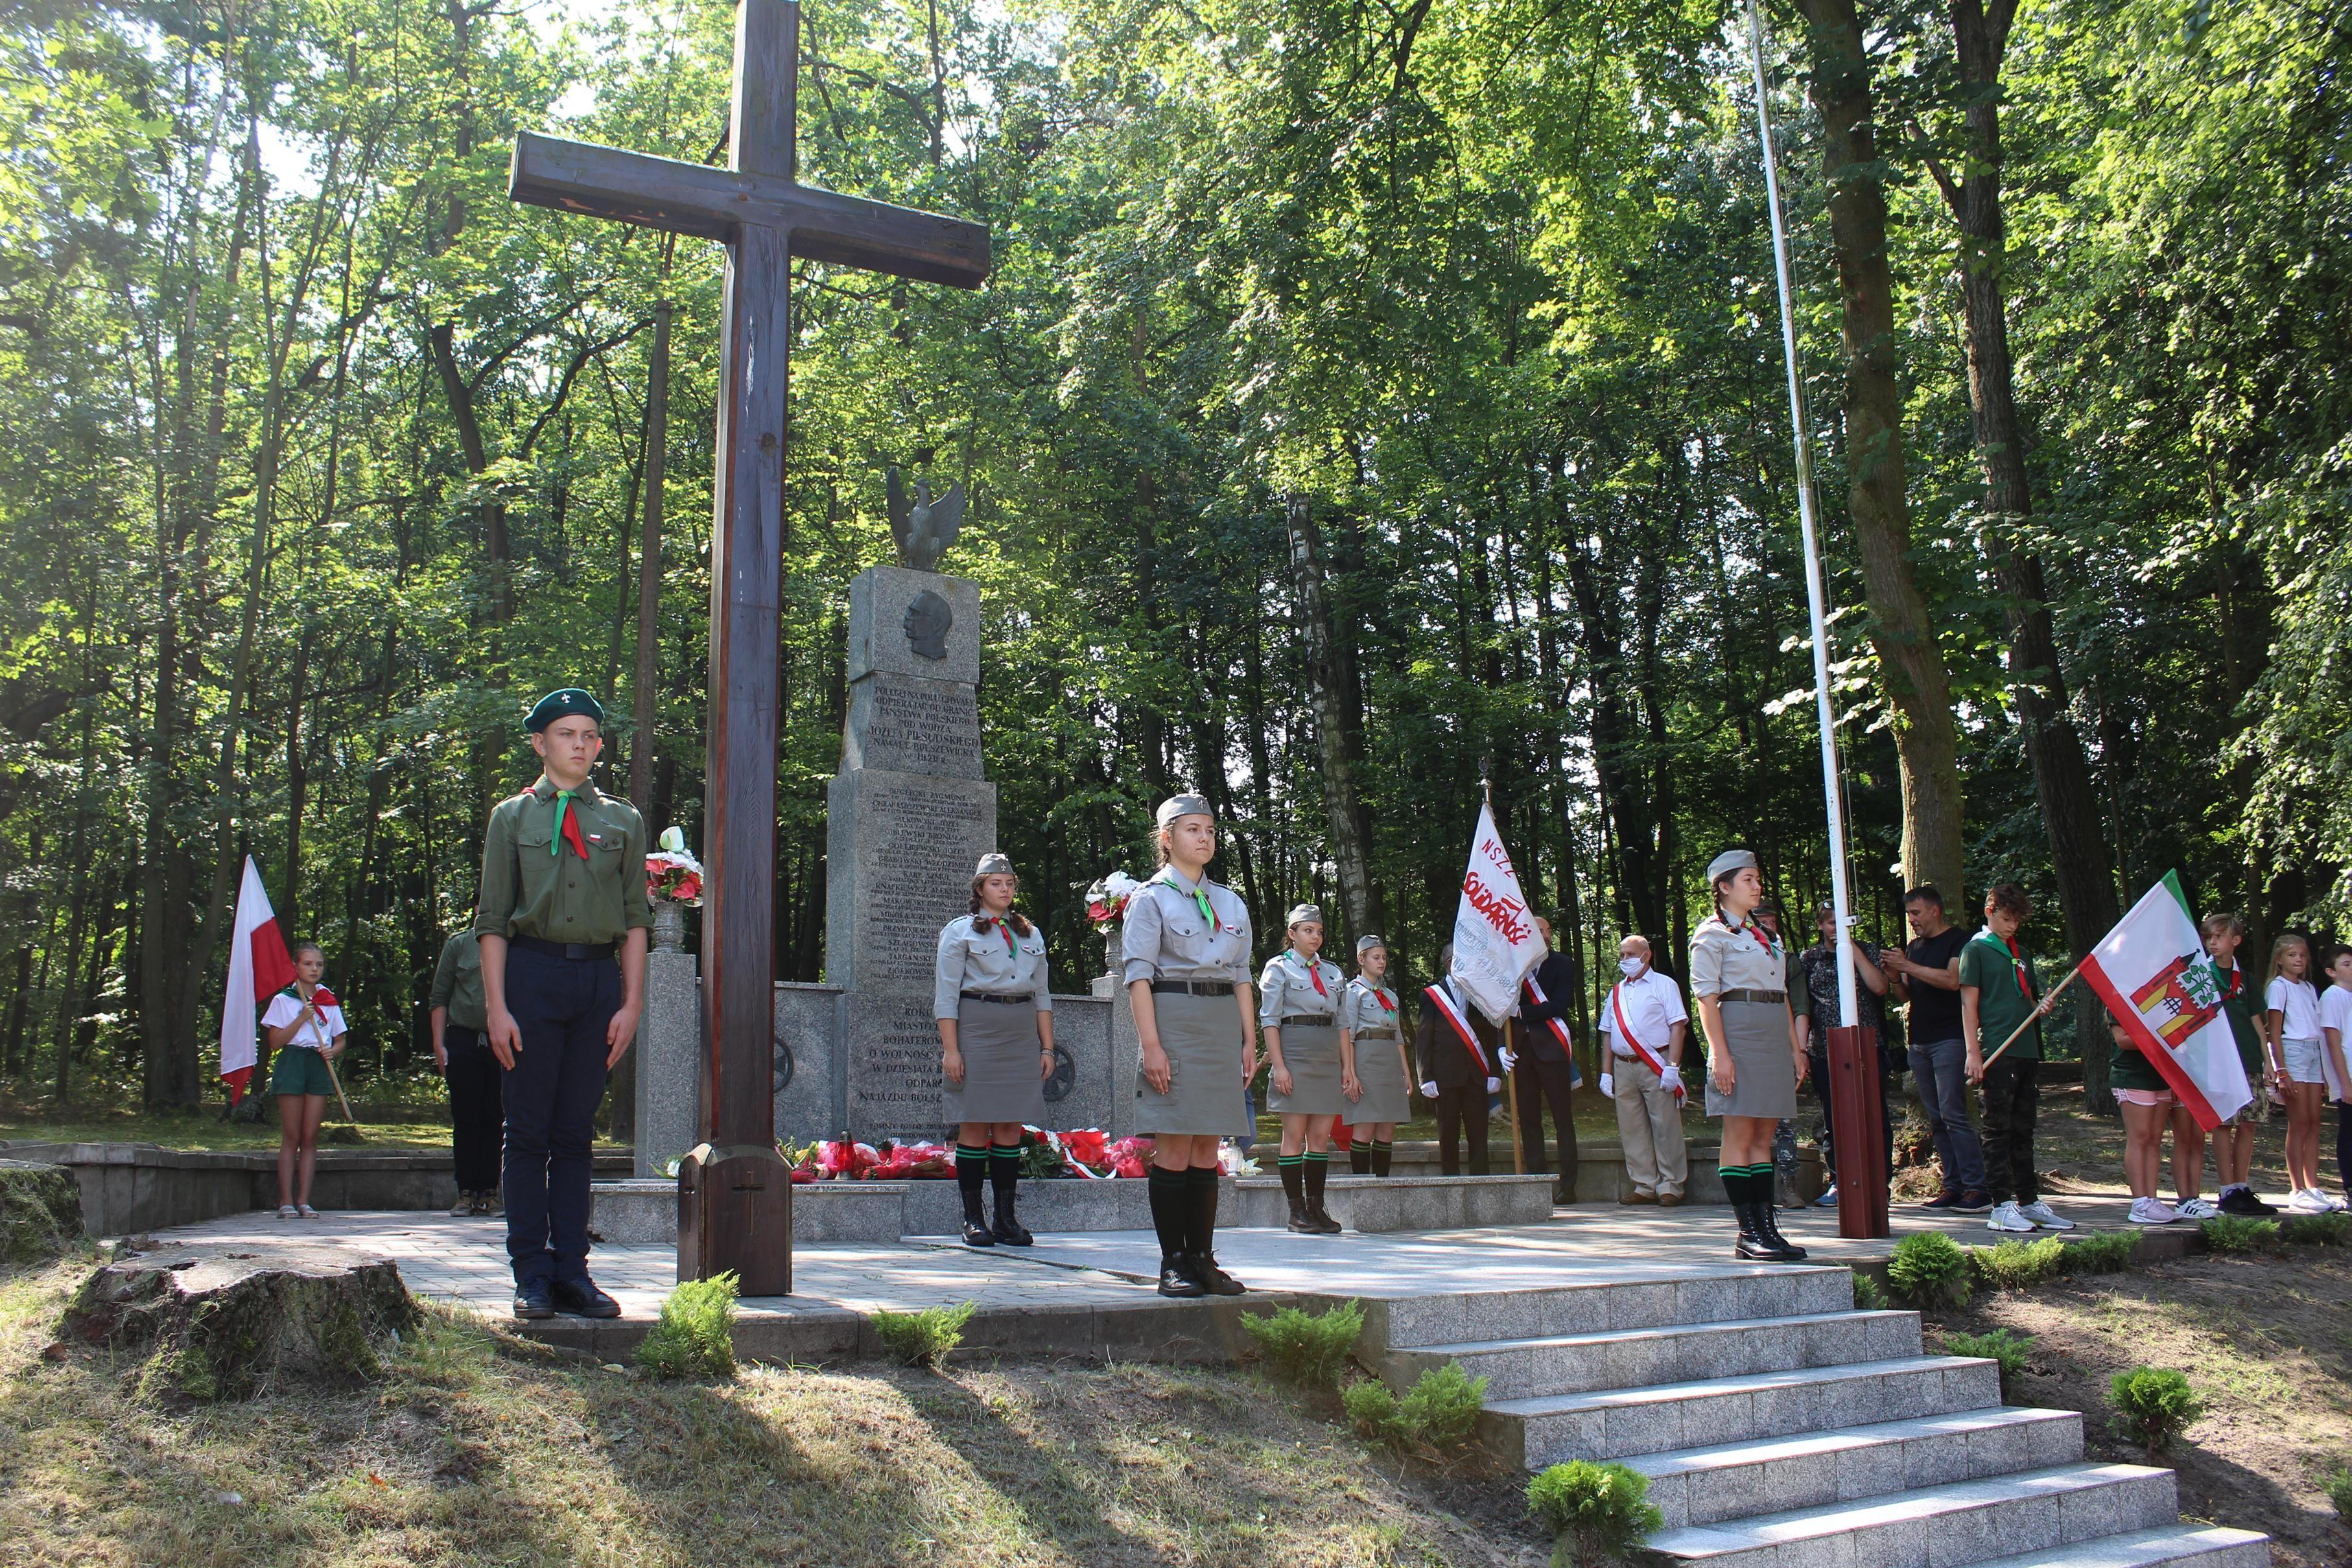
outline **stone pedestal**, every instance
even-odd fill
[[[670,1160],[680,1158],[701,1141],[698,1116],[702,1043],[697,961],[690,954],[657,947],[646,956],[646,999],[634,1050],[635,1171],[641,1178],[665,1176]]]

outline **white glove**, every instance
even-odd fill
[[[1600,1076],[1600,1091],[1604,1097],[1613,1099],[1614,1095],[1613,1077],[1612,1073],[1604,1071]]]
[[[1485,1080],[1486,1092],[1491,1094],[1499,1092],[1502,1081],[1498,1078],[1490,1076]]]
[[[1500,1058],[1505,1072],[1515,1071],[1517,1056],[1508,1047],[1501,1049]]]
[[[1420,1086],[1421,1092],[1424,1098],[1433,1102],[1437,1099],[1439,1094],[1438,1086],[1433,1082],[1423,1082]]]
[[[1685,1086],[1677,1066],[1669,1062],[1661,1069],[1660,1088],[1679,1093],[1685,1092]]]

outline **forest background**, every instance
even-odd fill
[[[884,467],[970,486],[967,531],[949,560],[986,595],[982,724],[1002,829],[1066,988],[1103,967],[1079,894],[1112,868],[1142,869],[1150,805],[1197,784],[1230,824],[1223,864],[1271,946],[1291,902],[1324,903],[1342,936],[1380,929],[1424,976],[1451,917],[1483,777],[1534,900],[1559,911],[1591,1005],[1627,929],[1679,956],[1720,847],[1750,844],[1801,927],[1827,875],[1789,425],[1743,16],[1714,0],[822,0],[803,19],[799,153],[804,180],[992,225],[996,273],[976,295],[798,264],[775,897],[779,977],[823,974],[824,785],[838,762],[847,581],[888,554]],[[480,0],[0,1],[0,1090],[31,1108],[207,1100],[228,906],[242,855],[257,857],[288,931],[323,941],[370,1097],[431,1092],[421,1002],[442,936],[467,917],[487,807],[536,774],[516,721],[539,691],[579,682],[613,707],[606,780],[698,843],[719,248],[509,204],[503,186],[514,131],[531,127],[695,161],[724,159],[731,5]],[[2199,906],[2244,912],[2257,966],[2282,928],[2341,926],[2352,829],[2346,510],[2352,321],[2352,9],[2302,0],[1775,1],[1770,54],[1822,494],[1861,935],[1899,941],[1901,887],[1935,879],[1963,925],[1992,880],[2028,886],[2046,982],[2154,877],[2177,865]]]

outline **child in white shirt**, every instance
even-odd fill
[[[2310,951],[2305,937],[2292,934],[2281,936],[2274,945],[2265,994],[2265,1019],[2273,1064],[2289,1113],[2285,1155],[2291,1194],[2287,1207],[2304,1213],[2324,1212],[2343,1207],[2318,1187],[2319,1120],[2326,1088],[2317,995],[2306,977],[2310,967]]]
[[[2339,1180],[2346,1187],[2347,1197],[2352,1197],[2352,1067],[2347,1067],[2347,1056],[2352,1056],[2352,947],[2335,946],[2323,954],[2324,968],[2332,982],[2321,997],[2318,1009],[2322,1039],[2322,1068],[2326,1080],[2326,1094],[2336,1103]]]
[[[273,998],[260,1022],[268,1045],[277,1055],[271,1076],[271,1092],[278,1097],[281,1132],[278,1168],[281,1218],[319,1218],[310,1202],[317,1159],[317,1141],[327,1099],[335,1090],[327,1062],[342,1053],[347,1029],[341,1009],[322,984],[324,952],[314,943],[302,943],[292,950],[297,977],[294,985]]]

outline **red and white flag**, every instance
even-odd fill
[[[221,1077],[228,1083],[233,1104],[243,1098],[257,1060],[257,1009],[295,981],[295,967],[275,918],[257,867],[250,856],[246,859],[236,904],[220,1033]]]
[[[1488,804],[1482,805],[1457,911],[1450,974],[1464,996],[1493,1022],[1499,1024],[1517,1011],[1521,980],[1541,962],[1547,952]]]
[[[2083,961],[2081,971],[2147,1058],[2206,1131],[2215,1130],[2253,1097],[2230,1022],[2222,1014],[2223,986],[2174,873],[2168,872]]]

